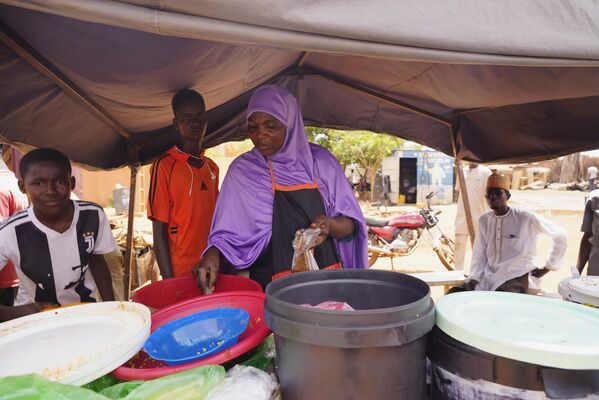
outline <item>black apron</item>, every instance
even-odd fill
[[[263,252],[250,268],[250,278],[258,282],[264,287],[273,280],[291,273],[294,250],[291,244],[297,230],[308,228],[316,216],[321,214],[326,215],[324,204],[317,183],[289,186],[277,185],[269,162],[268,164],[271,176],[274,198],[272,218],[272,231],[271,240]],[[332,238],[328,237],[321,245],[314,249],[314,256],[320,269],[327,268],[341,268],[336,248]]]

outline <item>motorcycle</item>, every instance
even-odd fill
[[[425,230],[431,235],[431,246],[447,270],[454,270],[454,259],[455,243],[443,233],[438,225],[438,216],[443,211],[431,209],[431,199],[437,193],[431,192],[426,197],[426,207],[421,209],[417,212],[413,212],[388,219],[365,218],[368,227],[369,249],[369,268],[373,265],[379,257],[390,257],[393,263],[393,258],[408,256],[415,251]]]

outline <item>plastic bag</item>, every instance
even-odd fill
[[[295,237],[292,243],[294,250],[292,265],[292,272],[302,272],[320,270],[311,249],[320,233],[320,228],[309,228],[307,229],[301,229],[296,232]]]
[[[35,374],[7,377],[0,379],[0,397],[4,400],[33,400],[31,399],[48,400],[107,400],[105,397],[89,389],[80,387],[53,382]]]
[[[121,382],[109,374],[101,377],[91,382],[81,386],[82,387],[93,391],[99,393],[103,390]]]
[[[205,400],[270,400],[274,391],[278,388],[278,384],[274,375],[265,372],[256,368],[249,366],[236,365],[227,373],[227,377],[220,383],[209,394]]]
[[[265,370],[271,364],[272,360],[276,357],[276,353],[273,334],[271,334],[260,344],[257,351],[250,359],[243,363],[243,365],[250,366],[257,368],[261,370]]]
[[[310,304],[302,304],[303,307],[311,308],[315,308],[319,309],[337,311],[355,311],[355,309],[346,302],[334,301],[326,301],[314,306]]]
[[[144,381],[140,380],[133,380],[135,381],[130,381],[119,383],[110,387],[104,389],[99,393],[101,394],[109,399],[114,400],[120,400],[126,398],[131,392],[144,383]]]
[[[129,393],[124,399],[131,400],[202,400],[225,376],[225,369],[219,365],[207,365],[175,374],[159,378],[155,380],[147,381],[142,384]]]

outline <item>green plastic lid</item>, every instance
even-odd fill
[[[599,369],[599,310],[569,302],[529,295],[499,292],[486,292],[475,291],[452,294],[445,296],[438,301],[436,307],[436,322],[438,327],[454,339],[492,354],[528,363],[563,369]]]

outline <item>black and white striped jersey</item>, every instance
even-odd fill
[[[0,271],[8,261],[13,261],[20,283],[15,306],[35,302],[47,302],[63,305],[80,302],[96,302],[96,285],[89,268],[89,259],[91,254],[105,254],[114,251],[116,245],[106,216],[102,208],[95,203],[73,200],[74,208],[73,220],[68,230],[62,233],[57,232],[42,224],[36,217],[32,207],[15,214],[0,225]]]

